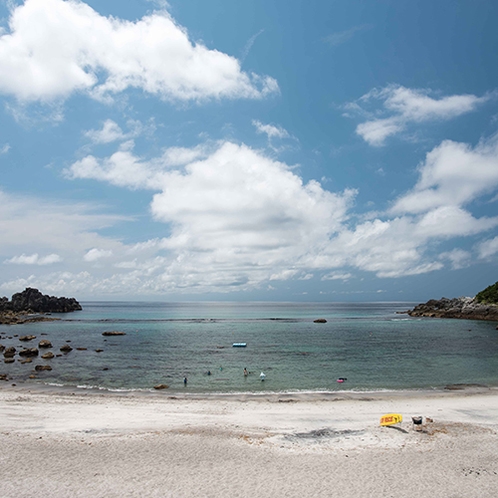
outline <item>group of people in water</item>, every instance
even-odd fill
[[[339,377],[337,380],[338,383],[344,383],[348,379],[343,377]],[[261,372],[259,377],[261,381],[265,381],[266,377],[266,375],[262,372]],[[248,377],[249,373],[249,372],[246,367],[245,369],[244,367],[243,373],[244,377]],[[188,380],[186,375],[183,380],[184,386],[187,386]],[[211,372],[209,369],[206,373],[206,375],[211,376]],[[224,368],[220,366],[220,370],[221,372]]]
[[[248,377],[250,372],[246,369],[248,368],[244,368],[243,373],[244,377]],[[262,371],[260,375],[260,380],[263,381],[265,380],[266,376]],[[188,379],[186,375],[183,380],[184,386],[187,386],[188,382]],[[210,370],[209,369],[206,373],[207,376],[211,376],[212,374]],[[224,368],[220,366],[220,371],[224,370],[222,369]]]

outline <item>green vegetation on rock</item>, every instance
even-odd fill
[[[489,286],[485,289],[477,294],[476,297],[477,302],[481,303],[490,304],[498,304],[498,281],[494,284]]]

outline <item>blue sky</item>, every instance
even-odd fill
[[[497,2],[481,0],[272,1],[254,0],[123,1],[3,0],[0,9],[0,295],[10,295],[30,285],[50,294],[69,295],[82,299],[421,301],[434,297],[472,295],[498,279],[498,65]]]

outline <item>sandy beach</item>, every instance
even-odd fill
[[[125,496],[156,497],[284,497],[322,496],[353,497],[363,496],[396,497],[494,497],[498,488],[498,390],[474,387],[456,391],[262,395],[219,395],[207,396],[171,395],[166,392],[145,394],[115,394],[50,388],[14,387],[5,384],[0,391],[1,493],[2,497],[121,497]],[[380,427],[379,419],[388,412],[402,413],[403,423],[393,427]],[[424,422],[418,431],[411,416],[422,416]]]

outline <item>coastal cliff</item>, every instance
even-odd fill
[[[424,317],[449,318],[479,320],[498,321],[498,304],[483,303],[478,301],[477,297],[462,297],[450,299],[444,297],[439,300],[432,299],[422,304],[417,305],[413,309],[408,311],[408,315],[415,317],[419,316]]]
[[[6,297],[0,297],[0,324],[11,324],[24,323],[34,321],[53,320],[53,318],[45,317],[37,314],[50,313],[64,313],[81,310],[81,306],[75,298],[59,297],[44,295],[37,289],[31,288],[27,288],[22,292],[13,295],[11,301]]]

